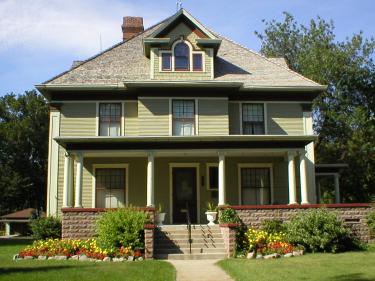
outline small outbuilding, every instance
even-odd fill
[[[29,208],[5,215],[0,217],[0,222],[5,224],[5,236],[16,235],[25,235],[29,234],[30,230],[29,227],[29,223],[32,216],[36,214],[37,210],[33,208]]]

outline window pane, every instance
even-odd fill
[[[125,182],[126,170],[122,168],[111,168],[107,169],[96,169],[96,207],[101,208],[114,208],[123,207],[125,204],[125,192],[126,186]]]
[[[202,54],[193,54],[193,70],[195,71],[199,71],[203,70],[202,63],[203,65],[202,58]]]
[[[190,51],[188,45],[185,43],[181,42],[181,43],[176,44],[174,49],[175,63],[175,70],[188,70],[190,69],[189,64],[189,53]]]
[[[251,205],[256,204],[270,204],[270,168],[241,168],[241,180],[242,204],[247,204]]]
[[[99,106],[99,135],[102,136],[119,136],[121,132],[121,104],[117,103],[101,103]]]
[[[218,189],[218,167],[209,167],[209,189]]]
[[[264,126],[264,111],[263,104],[243,104],[242,109],[242,115],[243,125],[242,123],[243,130],[243,134],[252,134],[256,135],[259,134],[263,134],[265,133]]]
[[[171,53],[162,53],[162,70],[171,70],[171,57],[172,59]]]
[[[195,127],[195,108],[194,110],[195,105],[194,101],[188,100],[174,100],[172,103],[172,110],[173,124],[172,129],[173,127],[172,134],[175,135],[194,135]]]

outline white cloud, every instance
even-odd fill
[[[13,47],[20,47],[35,50],[48,50],[73,52],[78,56],[88,56],[97,53],[100,49],[100,34],[102,39],[102,45],[104,49],[122,40],[122,33],[121,29],[122,17],[127,15],[144,17],[144,23],[146,27],[155,23],[164,17],[162,12],[155,11],[155,9],[146,10],[139,6],[133,4],[111,0],[0,0],[0,52]]]

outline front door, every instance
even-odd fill
[[[172,170],[172,186],[173,192],[172,196],[173,204],[173,223],[178,224],[184,224],[187,222],[186,215],[186,209],[188,204],[191,223],[197,223],[197,173],[195,167],[173,167]]]

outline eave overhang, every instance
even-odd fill
[[[209,81],[211,80],[203,81],[166,81],[148,80],[143,81],[125,81],[124,83],[125,87],[129,89],[144,88],[239,88],[243,87],[243,82],[227,81]]]
[[[131,137],[122,136],[116,137],[76,137],[62,136],[54,138],[63,148],[70,150],[116,150],[120,149],[139,150],[162,149],[176,150],[179,149],[253,149],[281,148],[289,149],[303,149],[308,144],[317,140],[317,135],[311,135],[296,136],[289,135],[232,135],[228,136],[153,136]]]

